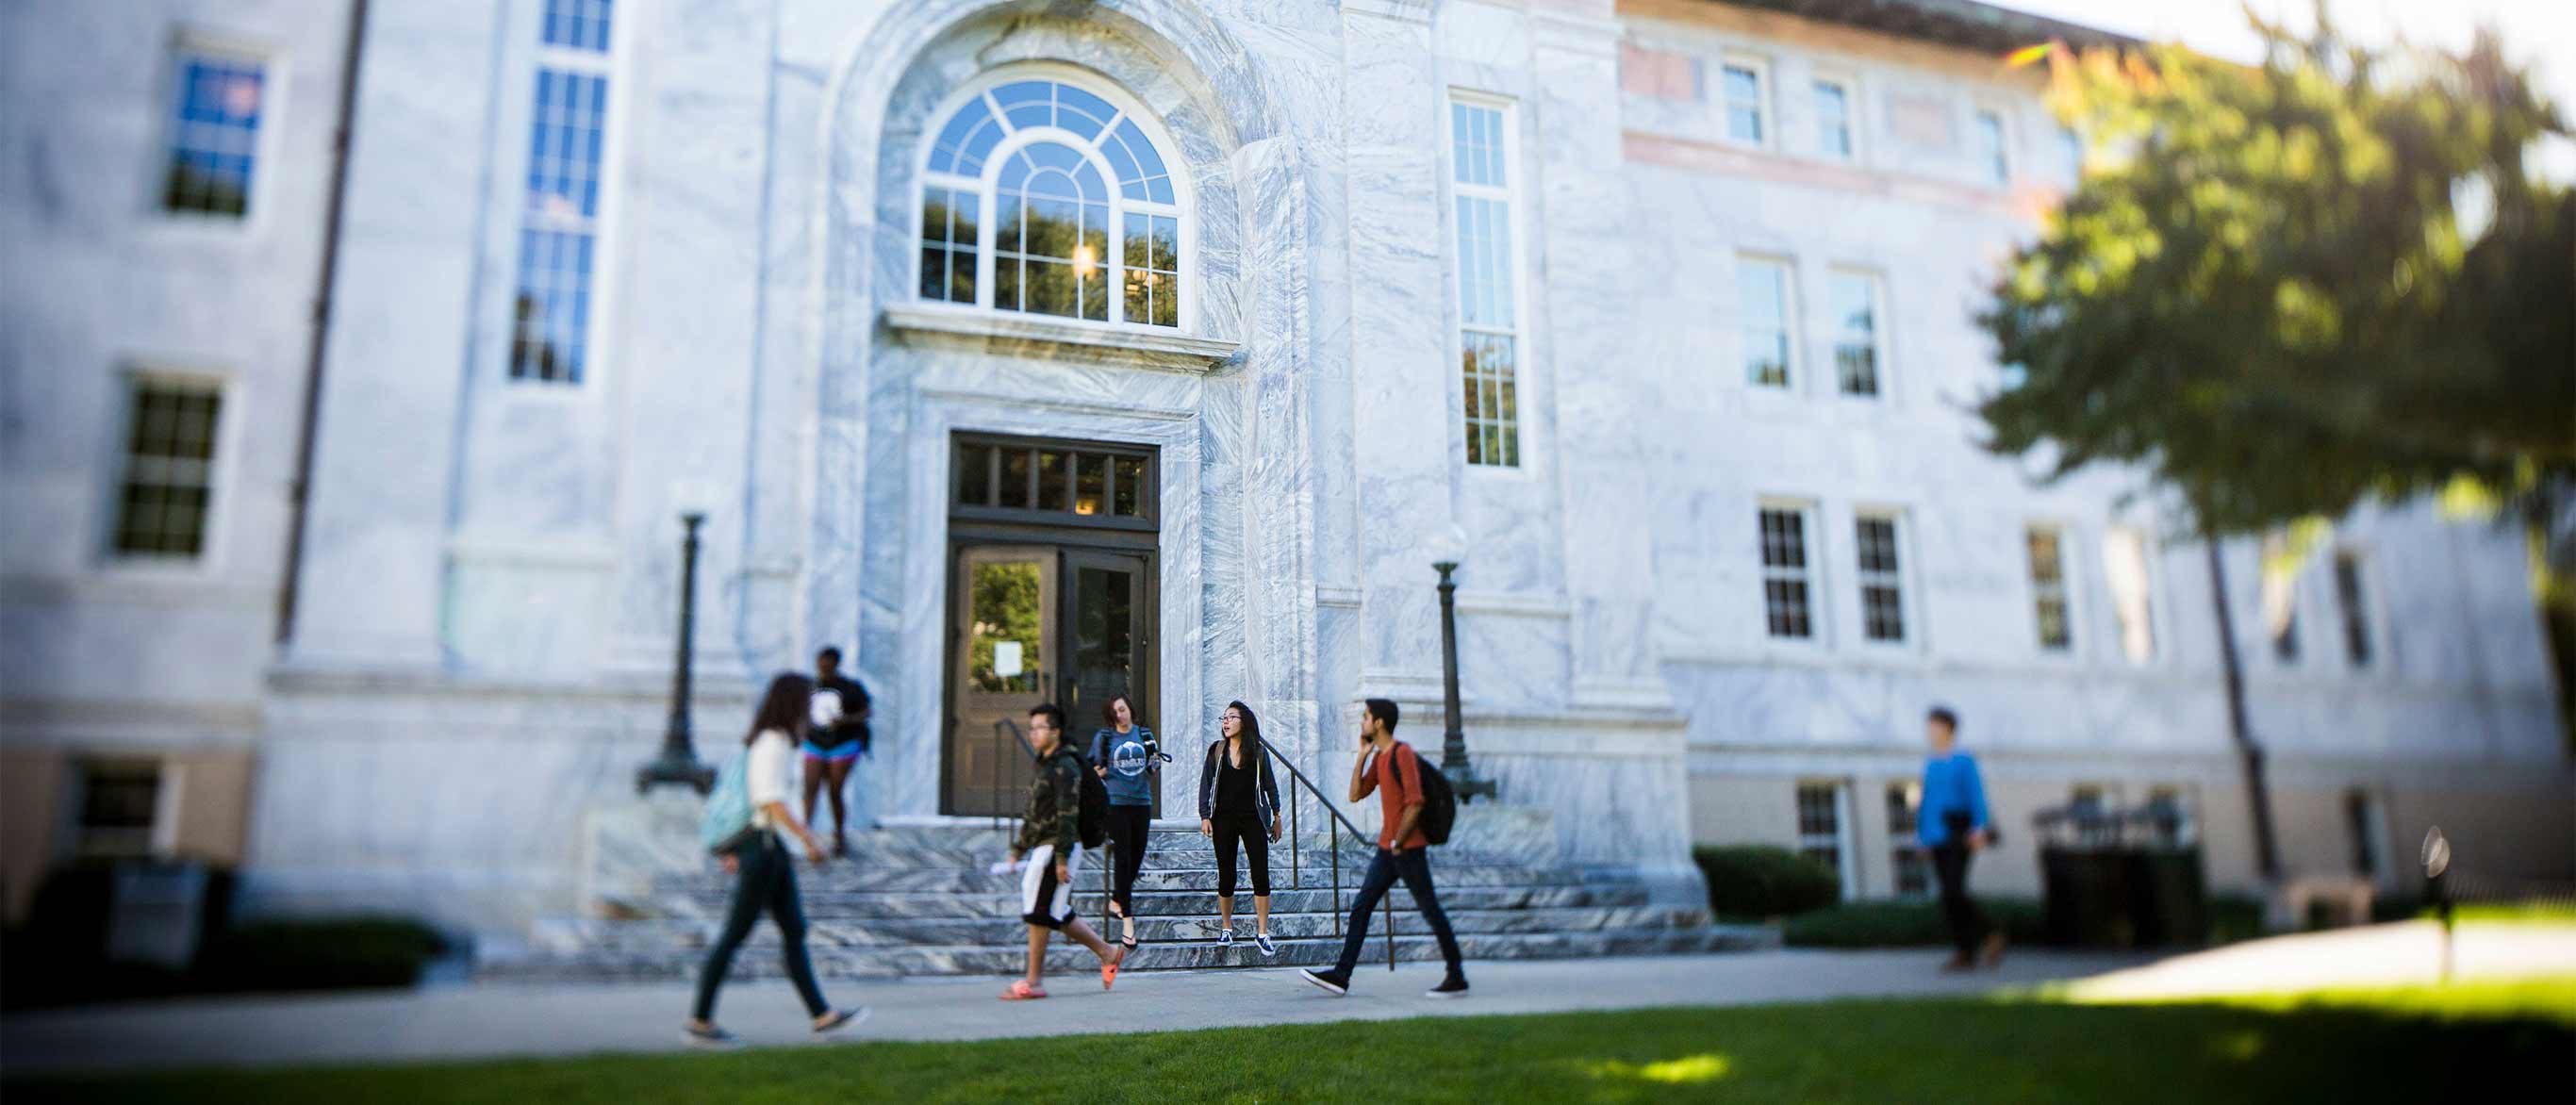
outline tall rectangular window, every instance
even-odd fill
[[[1848,897],[1849,877],[1846,865],[1841,862],[1847,849],[1843,813],[1843,799],[1847,788],[1841,782],[1807,782],[1798,784],[1796,791],[1796,808],[1799,852],[1832,871]]]
[[[1830,283],[1836,330],[1835,355],[1839,385],[1844,394],[1875,397],[1880,390],[1881,340],[1879,329],[1879,281],[1874,274],[1851,270],[1839,270],[1832,274]]]
[[[1855,158],[1856,149],[1851,107],[1852,99],[1849,85],[1841,81],[1820,79],[1814,82],[1815,112],[1818,130],[1818,150],[1821,155],[1831,159],[1849,161]]]
[[[168,165],[163,185],[162,205],[169,211],[233,218],[247,215],[256,166],[259,131],[263,117],[266,69],[258,59],[188,48],[178,56]]]
[[[2113,527],[2104,534],[2105,578],[2110,590],[2123,653],[2132,664],[2144,664],[2154,659],[2156,652],[2156,633],[2152,617],[2152,599],[2147,536],[2143,531],[2128,527]]]
[[[2340,550],[2335,554],[2333,572],[2343,625],[2347,656],[2353,667],[2368,667],[2373,659],[2373,645],[2360,555],[2352,550]]]
[[[2296,589],[2297,569],[2289,560],[2289,545],[2285,535],[2276,533],[2265,536],[2260,544],[2260,613],[2276,659],[2283,664],[2296,664],[2300,654],[2300,643]]]
[[[2158,846],[2166,848],[2183,847],[2196,842],[2196,823],[2193,800],[2183,788],[2169,785],[2150,788],[2144,807],[2151,825],[2153,838]]]
[[[923,299],[970,304],[976,303],[979,194],[973,190],[931,186],[924,188],[919,294]],[[1146,216],[1130,216],[1131,221]]]
[[[2070,187],[2080,184],[2084,176],[2086,157],[2085,143],[2080,134],[2072,128],[2058,127],[2057,140],[2061,167]]]
[[[2071,648],[2069,603],[2061,531],[2055,527],[2034,525],[2026,530],[2026,550],[2034,607],[2037,641],[2041,650],[2065,653]]]
[[[1460,337],[1466,461],[1472,465],[1517,466],[1520,462],[1516,386],[1518,346],[1515,258],[1513,242],[1512,114],[1506,106],[1456,99],[1451,105],[1452,158],[1460,309]]]
[[[193,559],[203,555],[207,539],[222,396],[218,385],[138,378],[133,385],[112,547],[117,556],[140,559]]]
[[[1980,109],[1976,113],[1974,131],[1980,171],[1990,184],[2000,187],[2009,185],[2011,174],[2006,127],[2001,113],[1991,110]]]
[[[1757,145],[1765,143],[1765,99],[1762,70],[1753,63],[1730,61],[1722,65],[1722,85],[1727,133],[1730,139]]]
[[[1785,262],[1768,258],[1740,257],[1737,278],[1745,371],[1749,384],[1787,388],[1791,382],[1793,349],[1791,323],[1794,313],[1789,267]]]
[[[1907,637],[1900,552],[1900,517],[1892,515],[1862,515],[1855,520],[1857,570],[1864,634],[1872,642],[1902,643]]]
[[[510,374],[512,379],[578,384],[584,379],[588,361],[609,85],[612,0],[546,0],[539,48],[515,283]]]
[[[1769,637],[1804,640],[1813,639],[1812,593],[1809,555],[1806,539],[1807,517],[1803,507],[1763,507],[1759,512],[1760,552],[1762,565],[1766,626]]]
[[[1929,892],[1929,878],[1924,854],[1917,839],[1920,787],[1918,782],[1888,783],[1885,794],[1894,888],[1897,895],[1904,897],[1921,897]]]
[[[83,858],[123,858],[149,855],[153,849],[163,788],[160,767],[154,760],[86,760],[79,764],[80,801],[76,850]]]
[[[2353,874],[2375,881],[2382,873],[2385,864],[2381,842],[2384,836],[2384,821],[2376,798],[2367,791],[2355,789],[2345,795],[2345,811],[2353,858]]]

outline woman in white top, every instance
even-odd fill
[[[813,685],[804,675],[785,673],[772,680],[746,737],[745,785],[755,831],[750,842],[722,856],[724,869],[739,876],[725,925],[702,969],[687,1035],[695,1042],[726,1044],[734,1038],[711,1022],[716,992],[737,949],[762,912],[768,912],[780,930],[785,969],[812,1018],[813,1032],[824,1033],[864,1019],[865,1008],[834,1010],[826,1004],[814,977],[805,944],[805,923],[790,861],[780,834],[794,835],[809,860],[819,865],[826,859],[815,837],[790,808],[789,797],[794,789],[795,748],[806,727]]]

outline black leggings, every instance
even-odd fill
[[[1113,861],[1114,878],[1112,899],[1122,915],[1133,916],[1132,889],[1146,854],[1152,809],[1146,805],[1111,805],[1108,828],[1115,846]]]
[[[806,925],[793,874],[793,861],[774,835],[763,831],[761,844],[737,850],[739,876],[725,925],[702,968],[692,1013],[700,1022],[712,1019],[718,989],[734,954],[762,912],[768,912],[780,930],[785,970],[810,1014],[819,1017],[829,1010],[814,977],[805,945]]]
[[[1238,840],[1249,853],[1254,896],[1265,897],[1271,893],[1270,876],[1267,859],[1268,827],[1251,814],[1228,815],[1220,813],[1213,821],[1218,878],[1217,896],[1222,899],[1231,899],[1236,893],[1236,858]]]

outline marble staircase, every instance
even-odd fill
[[[819,975],[842,978],[1015,973],[1025,961],[1025,927],[1018,921],[1018,876],[989,874],[988,865],[1006,855],[1007,834],[981,825],[895,826],[852,836],[850,854],[820,868],[799,862],[798,879],[809,927],[808,949]],[[1564,867],[1510,846],[1486,847],[1465,840],[1434,851],[1434,881],[1468,959],[1691,953],[1768,946],[1776,938],[1768,928],[1714,924],[1705,910],[1657,904],[1647,885],[1628,875]],[[1340,926],[1370,858],[1368,846],[1341,836],[1338,896],[1331,837],[1308,831],[1293,852],[1285,839],[1271,850],[1273,958],[1254,947],[1248,867],[1238,883],[1235,945],[1217,944],[1214,850],[1193,828],[1156,828],[1134,891],[1140,946],[1127,960],[1131,970],[1307,965],[1331,962],[1341,950]],[[485,977],[671,979],[692,977],[726,910],[731,881],[694,852],[693,837],[662,831],[641,858],[636,833],[611,831],[592,840],[593,886],[584,915],[539,920],[523,953],[479,965]],[[1436,944],[1400,884],[1395,892],[1393,956],[1401,960],[1437,960]],[[1105,923],[1104,856],[1086,856],[1075,899],[1080,915],[1114,941],[1117,922]],[[776,929],[764,919],[735,960],[732,977],[772,977],[781,970]],[[1097,960],[1061,937],[1049,949],[1050,971],[1089,971]],[[1386,910],[1374,917],[1364,962],[1387,962]]]

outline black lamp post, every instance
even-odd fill
[[[1467,802],[1478,796],[1497,797],[1496,781],[1477,778],[1471,765],[1462,728],[1455,621],[1455,583],[1451,575],[1460,566],[1457,560],[1445,559],[1433,565],[1440,575],[1439,590],[1441,613],[1445,723],[1441,771],[1450,782],[1460,801]]]
[[[638,771],[638,794],[647,792],[656,784],[672,783],[688,785],[702,796],[711,789],[715,772],[694,756],[689,709],[693,655],[694,587],[699,544],[698,532],[706,517],[702,511],[687,511],[680,516],[684,527],[681,599],[670,714],[660,755]]]

